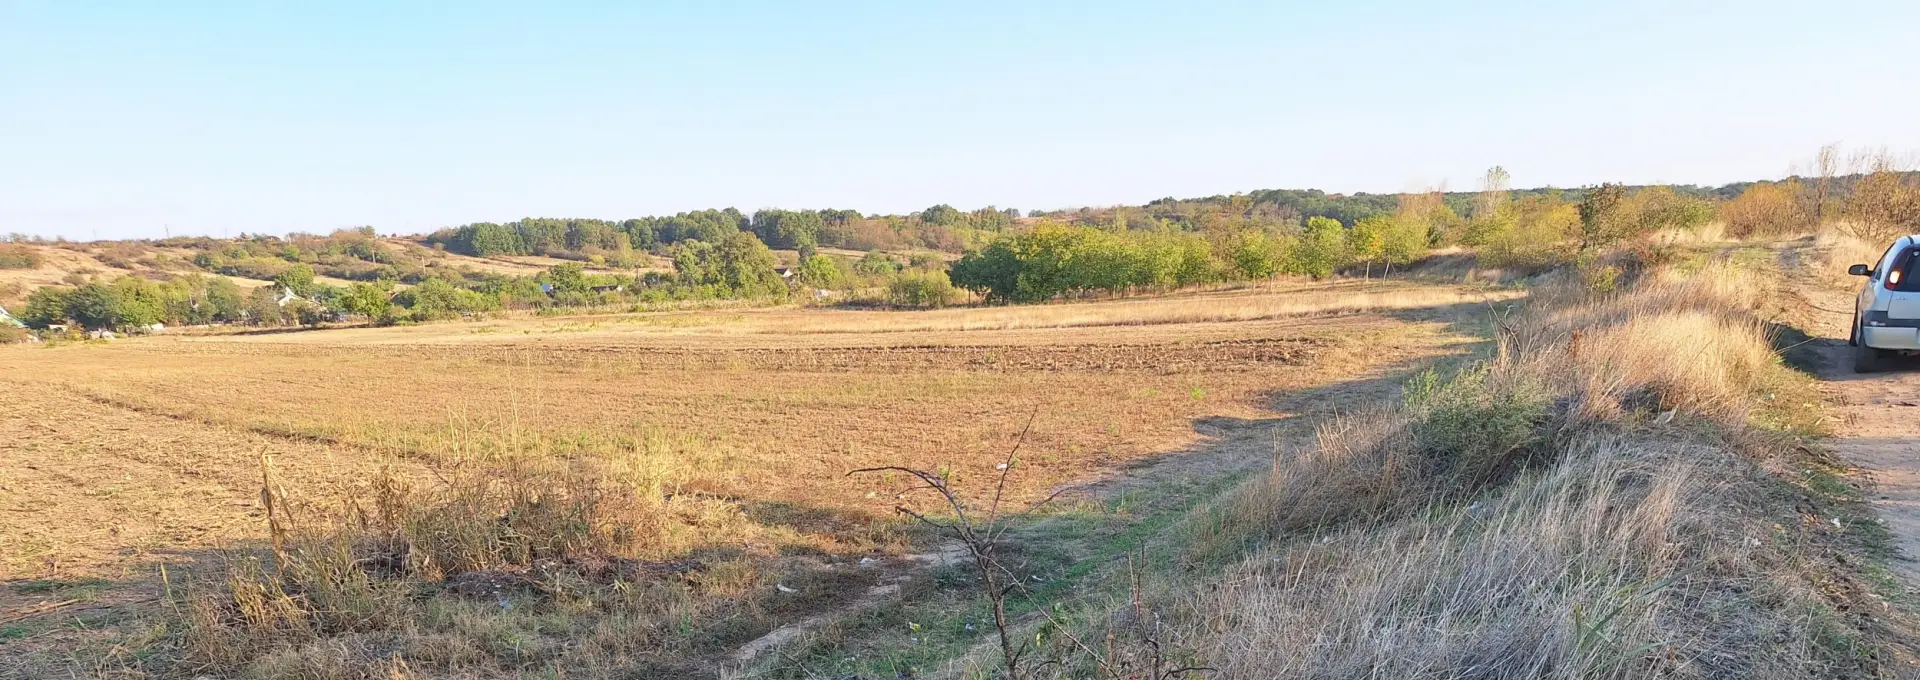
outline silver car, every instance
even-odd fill
[[[1856,264],[1849,267],[1849,273],[1869,279],[1857,298],[1850,344],[1856,347],[1855,370],[1862,373],[1881,370],[1890,356],[1920,351],[1920,235],[1904,236],[1892,244],[1875,265]]]

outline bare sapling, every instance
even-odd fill
[[[983,509],[957,492],[946,475],[902,466],[884,466],[849,470],[848,475],[896,471],[913,477],[915,484],[899,496],[919,490],[933,490],[953,515],[952,519],[936,519],[902,504],[895,506],[895,511],[937,531],[940,535],[963,545],[968,553],[968,565],[978,580],[980,592],[989,602],[1006,680],[1021,680],[1031,675],[1023,664],[1035,639],[1020,635],[1017,643],[1007,611],[1008,597],[1017,592],[1032,596],[1023,579],[1000,559],[1008,530],[1077,486],[1063,487],[1016,513],[1001,512],[1007,482],[1020,462],[1018,455],[1035,421],[1031,415],[1002,463],[998,465],[993,494]],[[1082,641],[1042,606],[1036,610],[1077,651],[1085,654],[1109,678],[1123,677],[1113,662],[1114,653],[1102,655]],[[1156,680],[1166,680],[1210,668],[1193,666],[1169,669],[1157,639],[1145,634],[1144,642],[1151,647],[1151,676]],[[1136,578],[1133,584],[1132,611],[1140,619],[1142,607]],[[1034,670],[1058,663],[1051,661],[1035,665]]]
[[[901,466],[885,466],[852,470],[847,475],[881,472],[900,472],[915,478],[918,483],[900,495],[925,488],[937,492],[955,517],[949,521],[937,520],[903,505],[896,505],[895,512],[909,517],[964,545],[968,552],[970,565],[978,577],[982,594],[989,600],[1008,679],[1022,678],[1020,660],[1028,649],[1024,640],[1016,646],[1011,636],[1006,609],[1006,598],[1021,586],[1019,578],[1000,562],[999,553],[1006,532],[1015,520],[1031,514],[1057,498],[1071,487],[1060,489],[1019,513],[1003,517],[1000,508],[1007,480],[1018,462],[1017,455],[1033,425],[1034,418],[1030,416],[1003,463],[999,465],[993,496],[984,513],[970,512],[970,504],[954,490],[944,475]]]

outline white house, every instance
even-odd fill
[[[0,326],[9,326],[21,328],[26,327],[23,322],[9,314],[4,307],[0,307]]]

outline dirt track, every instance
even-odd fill
[[[1845,421],[1832,445],[1837,454],[1871,474],[1872,484],[1870,500],[1891,531],[1905,559],[1892,563],[1893,570],[1905,576],[1910,584],[1920,587],[1920,528],[1920,363],[1910,360],[1889,372],[1860,375],[1851,370],[1851,350],[1843,336],[1837,339],[1830,336],[1822,341],[1827,359],[1821,372],[1830,401]]]
[[[1889,363],[1885,372],[1859,375],[1852,370],[1854,348],[1847,344],[1852,305],[1850,295],[1807,271],[1819,260],[1804,251],[1790,250],[1782,255],[1797,294],[1809,304],[1807,332],[1815,337],[1822,359],[1818,374],[1831,407],[1842,420],[1831,443],[1835,453],[1869,474],[1871,483],[1869,500],[1879,515],[1885,520],[1903,557],[1889,566],[1915,588],[1920,588],[1920,360],[1910,358]]]

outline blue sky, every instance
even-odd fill
[[[829,207],[900,213],[939,203],[1024,209],[1124,203],[1272,188],[1389,192],[1438,182],[1468,190],[1488,165],[1504,165],[1517,186],[1663,181],[1706,184],[1777,175],[1827,141],[1920,150],[1920,4],[1909,0],[1802,2],[1203,2],[466,2],[87,2],[0,0],[0,232],[107,238],[325,230],[363,224],[401,233],[530,216],[621,218],[712,207]]]

